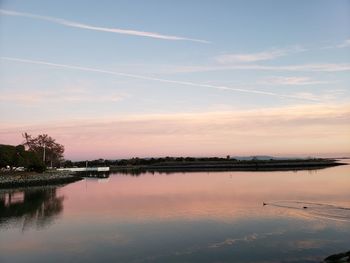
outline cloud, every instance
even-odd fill
[[[271,60],[288,55],[292,53],[295,53],[304,51],[307,50],[298,46],[282,49],[276,49],[255,53],[251,53],[227,54],[221,55],[216,57],[215,60],[221,64],[227,64],[241,62],[245,63],[252,62]]]
[[[0,14],[10,16],[17,16],[47,21],[53,23],[59,24],[64,26],[83,29],[89,30],[106,32],[120,34],[130,35],[144,37],[160,39],[167,40],[179,41],[179,40],[196,42],[203,43],[210,43],[209,41],[179,36],[159,34],[159,33],[142,31],[125,29],[103,27],[90,25],[58,18],[33,14],[14,11],[8,10],[0,9]]]
[[[129,95],[115,93],[106,95],[96,94],[80,89],[70,89],[72,90],[64,89],[66,90],[46,91],[41,92],[37,91],[28,92],[27,90],[23,91],[13,91],[5,92],[3,91],[0,98],[0,102],[8,102],[29,105],[37,105],[40,103],[53,103],[60,102],[58,103],[69,102],[80,103],[87,102],[91,103],[112,102],[116,102],[122,100]]]
[[[324,46],[320,48],[321,50],[324,49],[337,49],[346,48],[350,47],[350,39],[346,39],[339,43],[339,41],[336,45],[336,43],[329,44],[331,45]]]
[[[264,52],[257,53],[243,54],[229,54],[221,55],[215,58],[216,61],[222,64],[226,64],[240,62],[253,62],[265,60],[271,60],[285,55],[286,54],[284,51],[278,50],[274,50],[276,51]]]
[[[92,72],[107,74],[137,79],[167,83],[182,85],[187,86],[207,88],[221,90],[237,92],[254,94],[270,96],[281,98],[293,99],[297,100],[318,101],[318,100],[302,97],[295,95],[288,95],[258,90],[232,87],[216,85],[214,85],[184,81],[173,80],[167,79],[157,78],[145,76],[126,73],[106,70],[94,68],[62,64],[54,63],[43,61],[23,59],[19,58],[5,57],[0,57],[0,59],[10,61],[48,66],[61,68]]]
[[[331,72],[346,71],[350,71],[350,64],[348,63],[337,63],[339,64],[331,63],[321,63],[319,64],[308,64],[280,66],[260,66],[262,67],[257,66],[256,69],[266,70],[285,71],[301,71],[320,72]]]
[[[233,154],[242,155],[268,154],[277,155],[293,154],[314,155],[335,153],[349,153],[350,141],[348,134],[350,127],[350,104],[339,105],[333,104],[316,104],[248,110],[238,110],[218,112],[159,114],[151,114],[102,116],[97,119],[68,119],[56,120],[51,123],[32,123],[27,126],[20,123],[9,125],[4,122],[0,129],[1,138],[3,143],[9,142],[14,143],[21,138],[21,132],[38,133],[48,133],[66,146],[68,158],[92,158],[101,157],[105,158],[138,156],[191,155],[195,156]]]
[[[313,93],[309,92],[299,92],[295,93],[295,96],[297,96],[306,100],[318,100],[323,101],[332,100],[336,99],[336,98],[339,93],[337,92],[336,91],[333,95],[332,91],[322,94],[317,94],[317,95]]]
[[[276,76],[278,77],[272,77],[266,78],[259,83],[271,85],[313,85],[324,84],[328,84],[331,82],[325,81],[314,80],[308,77],[280,77]]]
[[[338,48],[343,48],[350,47],[350,39],[348,39],[344,41],[336,46]]]
[[[275,66],[254,64],[240,63],[241,64],[227,65],[204,65],[176,66],[162,65],[161,69],[156,69],[155,73],[170,74],[193,73],[205,72],[226,71],[238,70],[257,71],[264,71],[287,72],[339,72],[350,71],[350,63],[316,63],[289,65],[283,65]]]

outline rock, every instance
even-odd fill
[[[348,251],[348,252],[336,254],[330,256],[324,259],[323,263],[346,263],[350,262],[350,251]]]

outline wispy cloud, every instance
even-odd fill
[[[205,40],[186,37],[180,36],[161,34],[160,33],[143,31],[126,29],[105,27],[90,25],[86,24],[53,17],[45,16],[34,14],[14,11],[8,10],[0,9],[0,14],[10,16],[17,16],[47,21],[53,23],[59,24],[64,26],[83,29],[90,30],[106,32],[112,33],[129,35],[159,39],[179,41],[179,40],[196,42],[203,43],[210,43],[209,41]]]
[[[230,64],[239,62],[243,63],[254,62],[269,60],[271,60],[288,55],[292,53],[296,53],[301,52],[307,50],[303,48],[298,46],[294,47],[287,48],[281,49],[275,49],[254,53],[243,53],[227,54],[221,55],[216,57],[215,60],[221,64]]]
[[[23,105],[28,105],[30,106],[35,105],[37,106],[42,103],[82,103],[86,102],[91,103],[111,102],[111,103],[120,101],[126,98],[129,95],[123,94],[117,94],[117,93],[105,95],[98,94],[94,94],[85,90],[81,89],[70,89],[68,90],[44,91],[41,92],[37,91],[30,91],[32,92],[24,91],[7,91],[9,92],[3,91],[0,97],[0,102],[6,102],[17,103]]]
[[[333,43],[329,45],[321,47],[320,49],[337,49],[346,48],[350,47],[350,39],[346,39],[341,42],[335,43]]]
[[[344,41],[336,46],[338,48],[343,48],[350,47],[350,39],[348,39]]]
[[[269,66],[271,65],[246,64],[240,63],[242,64],[226,65],[212,65],[204,66],[200,65],[182,66],[164,66],[162,73],[170,74],[185,73],[205,72],[218,71],[243,70],[265,71],[288,72],[337,72],[350,71],[350,63],[329,63],[301,64],[289,65]]]
[[[319,64],[306,64],[296,65],[274,66],[267,66],[253,65],[250,69],[266,70],[283,71],[301,71],[320,72],[331,72],[346,71],[350,71],[350,64],[348,63],[340,63],[336,64],[332,63],[321,63]]]
[[[325,81],[315,80],[308,77],[281,77],[277,76],[275,77],[270,77],[263,79],[260,83],[264,84],[273,85],[294,85],[292,86],[299,85],[312,85],[327,84],[331,83],[329,81]]]
[[[309,100],[328,101],[334,100],[338,97],[339,93],[340,92],[336,91],[330,90],[325,93],[321,94],[318,93],[318,94],[313,93],[304,91],[302,92],[297,92],[293,95],[306,99],[305,100],[309,99]]]
[[[231,64],[213,63],[206,63],[208,64],[196,65],[195,64],[189,65],[174,65],[164,64],[158,65],[146,64],[148,65],[143,64],[129,65],[129,67],[135,69],[144,71],[146,67],[147,73],[154,74],[170,74],[193,73],[204,72],[227,71],[239,70],[254,71],[265,71],[288,72],[339,72],[350,71],[350,63],[313,63],[291,64],[268,65],[264,64],[250,63],[235,63]]]
[[[144,80],[175,84],[187,86],[207,88],[237,92],[271,96],[275,97],[291,99],[313,101],[317,101],[319,100],[302,97],[295,95],[288,95],[258,90],[241,88],[231,87],[218,85],[214,85],[199,83],[184,81],[173,80],[167,79],[157,78],[145,76],[126,73],[106,70],[94,68],[62,64],[54,63],[43,61],[31,60],[18,58],[6,57],[1,57],[2,61],[3,60],[41,65],[69,69],[91,72],[101,73],[106,74],[131,78]]]
[[[221,55],[215,58],[217,62],[221,63],[222,64],[226,64],[240,62],[253,62],[267,60],[271,60],[285,55],[285,52],[281,50],[273,50],[275,51],[263,52],[256,53],[242,54],[229,54]]]

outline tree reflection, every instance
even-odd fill
[[[0,192],[0,226],[13,223],[20,224],[23,230],[29,227],[34,226],[41,228],[51,223],[55,217],[63,211],[63,204],[64,196],[57,196],[57,187],[52,188],[31,188],[23,190],[13,190],[5,192]]]

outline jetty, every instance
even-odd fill
[[[342,163],[335,159],[320,159],[301,159],[279,160],[274,159],[268,160],[234,160],[230,159],[226,160],[214,160],[216,161],[207,160],[175,161],[177,160],[158,162],[142,165],[112,165],[110,171],[131,173],[154,172],[175,172],[198,171],[196,172],[205,171],[283,171],[314,170],[341,165],[345,165],[348,163]]]
[[[75,167],[71,168],[59,168],[56,170],[61,171],[78,172],[106,172],[110,171],[110,167]]]

